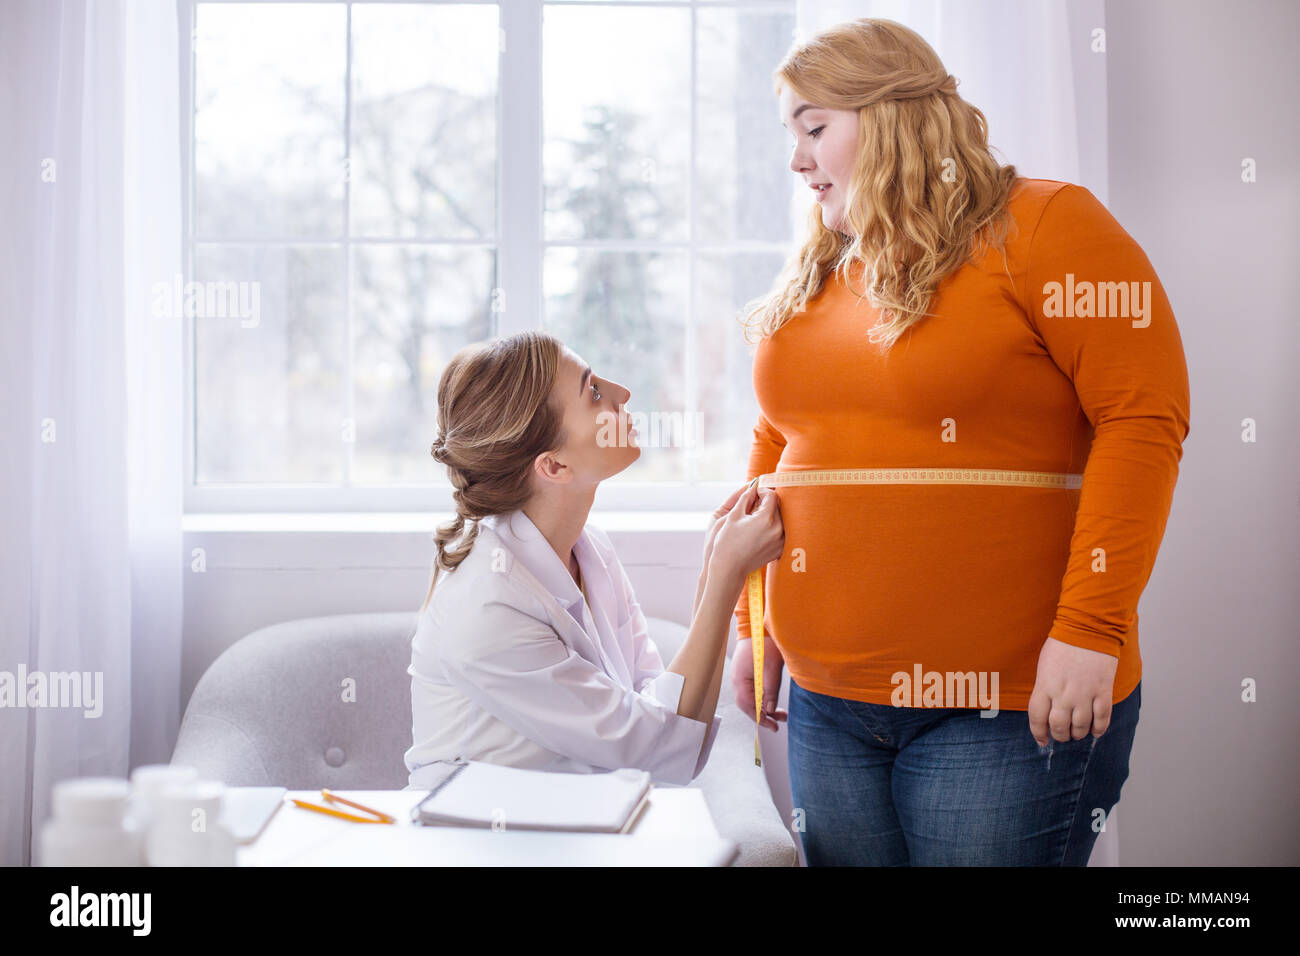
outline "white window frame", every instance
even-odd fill
[[[193,275],[193,170],[195,58],[192,41],[197,3],[304,2],[346,5],[349,39],[352,6],[368,3],[493,3],[500,9],[501,45],[497,106],[498,156],[512,156],[511,163],[498,162],[497,201],[497,287],[506,290],[505,310],[496,314],[498,336],[534,328],[525,319],[544,314],[542,268],[547,247],[585,247],[613,251],[686,251],[689,304],[686,326],[686,410],[695,409],[695,352],[692,335],[696,318],[695,270],[697,253],[711,251],[790,252],[790,243],[751,241],[704,242],[697,239],[694,203],[696,11],[721,8],[793,13],[794,0],[445,0],[182,0],[178,9],[182,51],[188,67],[181,71],[183,228],[183,253],[186,282]],[[689,135],[692,167],[688,182],[689,237],[681,242],[597,240],[543,242],[542,121],[542,13],[546,3],[594,6],[656,6],[691,10],[691,110]],[[183,323],[185,396],[184,449],[184,509],[187,515],[378,513],[409,515],[452,513],[451,487],[444,482],[367,485],[292,484],[195,484],[196,433],[194,322]],[[713,510],[744,476],[747,461],[736,461],[735,480],[710,482],[604,482],[598,492],[592,514],[627,515],[637,527],[659,514],[670,522]],[[351,53],[349,42],[345,78],[345,149],[350,150]],[[349,242],[349,183],[345,183],[343,237],[345,251]],[[343,287],[351,313],[350,254]],[[350,355],[345,358],[345,378],[351,378]],[[751,388],[750,381],[737,381],[735,388]],[[430,474],[437,476],[437,465],[429,458]],[[510,229],[504,229],[506,210],[510,211]],[[533,308],[520,308],[516,303],[532,301]],[[258,237],[254,242],[280,240]]]

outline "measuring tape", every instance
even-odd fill
[[[900,469],[843,469],[774,472],[754,478],[749,486],[770,487],[799,485],[914,484],[966,484],[1071,489],[1080,489],[1083,475],[1051,472],[983,469],[936,469],[904,468]],[[755,740],[755,764],[761,766],[759,734],[762,719],[764,640],[763,635],[765,566],[751,572],[747,579],[748,602],[754,669],[756,735]]]

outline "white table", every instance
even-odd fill
[[[653,787],[647,806],[628,834],[563,833],[420,826],[410,822],[410,810],[426,795],[424,791],[335,791],[342,796],[397,817],[396,825],[355,823],[294,806],[287,799],[296,798],[322,804],[320,791],[290,791],[255,843],[237,849],[239,866],[535,866],[727,866],[737,857],[738,846],[717,833],[701,791],[687,787]]]

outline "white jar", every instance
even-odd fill
[[[39,866],[140,866],[142,858],[142,834],[125,818],[130,786],[125,779],[91,777],[61,781],[54,786],[52,793],[53,815],[42,827],[40,837]]]
[[[153,820],[146,837],[145,850],[148,866],[234,866],[236,862],[236,842],[232,834],[219,822],[224,794],[224,785],[217,781],[198,780],[164,787],[156,796],[153,807]]]
[[[199,781],[198,769],[186,765],[154,764],[137,767],[131,774],[131,794],[128,805],[128,816],[140,832],[146,834],[152,825],[158,796],[168,786]]]

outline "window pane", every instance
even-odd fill
[[[781,125],[777,98],[772,89],[772,73],[791,45],[794,15],[712,8],[697,11],[697,113],[695,213],[697,237],[707,240],[747,240],[786,241],[791,236],[791,208],[795,181],[789,165],[793,141]]]
[[[360,236],[394,235],[427,238],[483,238],[495,235],[497,164],[497,97],[499,42],[498,8],[493,4],[379,5],[353,5],[351,151],[350,158],[352,234]]]
[[[196,10],[194,233],[201,237],[295,236],[338,237],[343,223],[344,129],[344,81],[346,62],[346,8],[340,4],[198,4]]]
[[[197,482],[339,482],[342,478],[345,379],[343,375],[344,294],[342,249],[334,246],[198,246],[193,257],[196,286],[216,314],[195,315]],[[236,297],[222,294],[233,286],[243,310],[221,307]]]
[[[494,317],[491,308],[495,255],[491,249],[457,247],[359,246],[353,250],[353,399],[357,430],[353,448],[352,479],[359,483],[443,481],[445,471],[429,456],[429,447],[437,433],[437,388],[444,367],[458,349],[494,336]]]
[[[595,375],[621,384],[632,393],[625,406],[638,430],[637,443],[644,449],[640,459],[611,481],[684,481],[685,444],[687,439],[684,336],[684,318],[687,306],[686,253],[627,253],[552,247],[545,255],[545,326],[592,366]]]
[[[694,342],[697,356],[695,397],[702,417],[705,438],[695,462],[695,481],[742,481],[745,476],[759,409],[752,388],[752,348],[746,341],[738,318],[743,305],[770,289],[785,258],[779,253],[705,253],[698,258],[696,272],[696,302],[699,316],[695,328]]]
[[[455,351],[498,334],[492,287],[511,276],[497,276],[500,13],[495,3],[198,3],[196,11],[193,267],[200,313],[194,318],[196,482],[370,484],[443,481],[427,450],[436,430],[438,378]],[[797,189],[770,75],[792,41],[795,5],[604,3],[544,4],[542,11],[542,168],[536,171],[544,234],[521,249],[542,258],[544,303],[540,322],[592,364],[597,374],[627,387],[643,455],[613,481],[733,481],[743,477],[758,412],[752,389],[752,356],[736,317],[741,306],[769,289],[782,264],[782,252],[730,251],[732,242],[788,243]],[[693,242],[721,243],[702,253]]]
[[[547,5],[543,11],[543,175],[545,186],[545,234],[548,239],[637,239],[679,240],[687,238],[686,201],[689,169],[690,81],[690,11],[686,9],[561,6]]]

